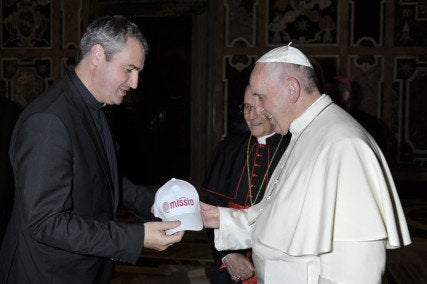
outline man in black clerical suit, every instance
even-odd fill
[[[10,140],[13,128],[19,115],[19,108],[17,104],[10,100],[0,96],[0,245],[11,213],[13,201],[14,192],[13,173],[9,158],[8,152]]]
[[[211,157],[204,185],[207,192],[207,203],[214,205],[239,209],[244,209],[258,202],[262,199],[270,177],[290,141],[290,134],[283,136],[274,132],[273,127],[268,118],[264,116],[257,115],[255,97],[248,86],[245,91],[244,102],[240,107],[250,131],[240,135],[226,139],[218,143]],[[234,283],[238,282],[247,283],[257,283],[256,277],[251,259],[251,250],[227,251],[217,251],[214,246],[213,229],[207,229],[215,263],[213,278],[213,283]]]
[[[179,226],[181,222],[151,222],[132,224],[116,221],[116,211],[120,198],[126,207],[130,207],[140,215],[149,216],[155,194],[137,188],[128,183],[123,185],[123,191],[119,190],[120,181],[117,168],[115,147],[104,112],[104,105],[120,105],[128,90],[137,88],[139,73],[143,68],[148,46],[147,41],[137,26],[121,16],[108,16],[97,19],[89,25],[80,43],[78,62],[76,68],[26,107],[17,122],[12,135],[9,152],[14,173],[15,189],[14,207],[0,251],[0,283],[68,283],[72,284],[97,283],[110,283],[115,262],[136,263],[144,248],[163,250],[182,239],[183,231],[167,236],[164,231]]]

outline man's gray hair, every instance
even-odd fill
[[[125,17],[118,15],[112,16],[105,16],[95,20],[88,27],[81,40],[77,60],[77,64],[88,54],[94,45],[99,44],[104,48],[107,61],[116,53],[121,51],[126,43],[128,38],[132,37],[138,40],[143,47],[145,54],[147,54],[149,48],[147,40],[140,30],[137,25],[131,22]]]

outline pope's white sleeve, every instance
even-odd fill
[[[229,208],[219,207],[220,217],[220,228],[214,230],[215,240],[215,246],[217,250],[233,250],[251,248],[252,246],[252,242],[251,237],[253,226],[249,225],[248,218],[248,214],[247,210],[240,210]]]

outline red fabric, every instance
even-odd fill
[[[229,208],[238,209],[240,210],[242,209],[246,209],[250,206],[244,205],[240,205],[235,203],[229,202],[228,201],[227,206]]]
[[[257,278],[255,274],[254,276],[246,280],[244,280],[243,279],[242,284],[257,284]]]

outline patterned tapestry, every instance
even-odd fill
[[[27,1],[23,0],[19,1],[6,1],[2,1],[2,48],[46,48],[51,47],[51,20],[52,4],[49,0]]]
[[[350,0],[346,1],[318,0],[229,0],[224,2],[225,25],[224,30],[224,86],[225,109],[227,113],[223,133],[227,135],[237,117],[234,113],[237,101],[242,99],[245,85],[249,77],[253,65],[231,64],[233,58],[243,58],[250,53],[254,60],[267,50],[290,42],[311,57],[321,82],[337,75],[347,76],[352,83],[354,92],[360,99],[359,110],[378,121],[387,137],[385,152],[389,153],[389,158],[399,164],[419,165],[421,172],[427,160],[427,130],[425,126],[427,119],[425,109],[427,101],[421,90],[425,90],[427,46],[427,5],[425,1]],[[240,68],[245,65],[245,72]]]

